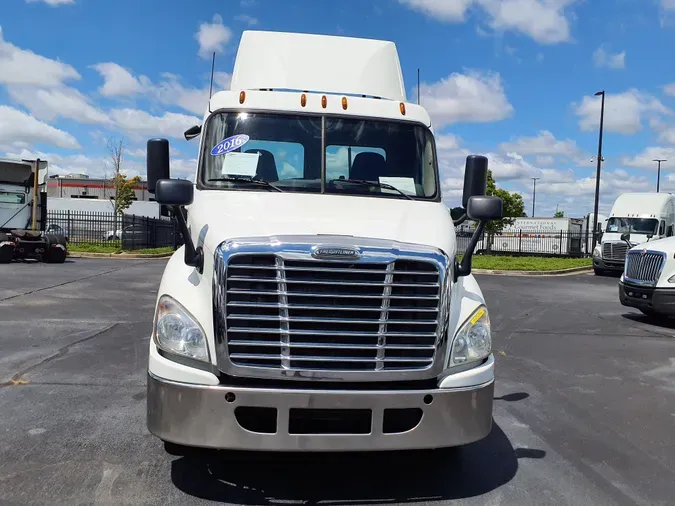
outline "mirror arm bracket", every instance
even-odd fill
[[[455,258],[454,275],[454,282],[457,282],[458,278],[471,274],[472,268],[472,258],[474,251],[487,223],[486,221],[480,221],[472,236],[463,256],[461,263]]]
[[[182,206],[173,206],[173,212],[184,240],[185,252],[184,260],[186,265],[195,267],[201,275],[203,272],[204,254],[201,246],[195,247],[191,238],[182,210]]]
[[[467,214],[465,212],[461,217],[456,220],[453,220],[453,222],[454,226],[458,226],[465,222],[468,218]]]

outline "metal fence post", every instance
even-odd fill
[[[520,229],[519,232],[519,253],[522,253],[522,229]]]
[[[560,230],[560,239],[559,246],[558,255],[562,255],[562,248],[563,232],[564,231]]]

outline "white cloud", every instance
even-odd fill
[[[75,4],[75,0],[26,0],[26,3],[32,3],[43,2],[53,7],[61,5]]]
[[[146,90],[150,84],[149,79],[144,76],[136,77],[127,69],[113,62],[103,62],[90,67],[97,70],[104,80],[104,85],[99,88],[99,92],[105,97],[126,96],[138,94]]]
[[[675,0],[661,0],[661,4],[663,9],[666,10],[675,10]]]
[[[5,153],[6,157],[20,159],[34,159],[39,158],[48,162],[48,170],[50,175],[57,174],[62,175],[72,173],[80,173],[87,174],[93,177],[102,176],[105,165],[105,161],[102,157],[93,158],[82,154],[68,155],[63,155],[52,153],[47,153],[39,151],[27,149],[23,149],[19,151]]]
[[[454,73],[438,82],[431,84],[421,83],[421,102],[428,110],[436,128],[459,122],[492,122],[502,120],[511,116],[514,110],[513,106],[509,102],[504,91],[500,75],[496,73],[482,73],[475,71],[471,71],[467,74]]]
[[[60,85],[67,80],[80,79],[80,74],[70,65],[38,55],[31,51],[22,49],[4,40],[2,30],[0,26],[0,84],[11,85],[37,85],[43,87],[51,87]]]
[[[38,144],[44,144],[67,149],[78,149],[81,147],[78,142],[71,134],[53,127],[21,111],[8,106],[0,105],[0,146],[4,146],[5,148]]]
[[[661,159],[672,160],[671,164],[675,167],[675,147],[667,147],[651,146],[646,148],[640,153],[632,157],[623,157],[620,163],[624,166],[657,171],[657,162],[652,161],[655,159]],[[662,162],[662,171],[664,170],[665,166]]]
[[[111,117],[120,128],[131,135],[136,137],[163,136],[182,139],[184,131],[188,128],[201,122],[199,118],[182,114],[168,112],[161,116],[154,116],[145,111],[134,109],[124,108],[126,109],[113,109],[110,113]]]
[[[593,54],[593,60],[596,67],[604,67],[612,69],[625,69],[625,51],[619,52],[621,53],[612,54],[608,52],[601,46]]]
[[[672,111],[663,105],[659,100],[648,94],[635,89],[631,89],[623,93],[606,95],[604,125],[606,131],[628,135],[634,134],[643,129],[642,121],[644,116],[652,118],[662,115],[671,115]],[[582,131],[593,131],[599,128],[601,97],[585,96],[580,104],[576,103],[572,104],[579,119],[579,124]]]
[[[52,121],[60,117],[87,124],[111,124],[110,120],[104,112],[90,103],[89,99],[75,89],[68,87],[64,87],[48,89],[40,89],[32,87],[18,86],[9,86],[8,90],[9,96],[16,102],[27,108],[36,118],[47,121]]]
[[[432,18],[447,22],[461,22],[465,20],[466,14],[470,7],[475,6],[480,9],[487,17],[487,23],[493,30],[502,32],[511,31],[522,33],[541,43],[550,44],[564,42],[570,39],[570,22],[564,10],[578,0],[399,0],[399,2]]]
[[[242,15],[235,16],[235,20],[245,23],[249,26],[254,26],[256,25],[260,22],[257,18],[250,16],[246,14],[240,14]]]
[[[555,159],[553,156],[547,155],[540,155],[535,157],[535,161],[536,165],[540,167],[544,167],[551,166],[555,164]]]
[[[494,30],[503,31],[516,31],[529,36],[537,42],[545,44],[554,44],[568,41],[570,37],[569,21],[565,13],[565,8],[574,3],[577,0],[477,0],[478,4],[484,9],[489,16],[489,24]]]
[[[461,143],[461,139],[457,136],[452,134],[441,134],[435,137],[436,146],[438,151],[447,150],[454,150],[459,149]]]
[[[522,155],[547,155],[566,156],[573,157],[578,155],[580,151],[575,141],[571,139],[561,140],[556,139],[552,133],[543,129],[535,137],[519,137],[509,142],[502,143],[499,147],[503,151],[509,151],[516,152]]]
[[[199,55],[203,58],[209,59],[213,52],[222,53],[225,47],[232,37],[232,31],[227,27],[223,25],[223,21],[221,15],[215,14],[211,23],[206,22],[201,24],[198,31],[195,35],[195,37],[199,44]]]
[[[400,3],[405,5],[426,15],[447,22],[462,22],[465,18],[465,14],[468,9],[474,2],[474,0],[454,0],[450,1],[446,0],[399,0]]]
[[[675,82],[664,86],[663,89],[664,89],[664,93],[668,95],[673,96],[675,97]],[[674,1],[675,3],[675,0],[673,0]]]
[[[204,113],[207,106],[209,95],[209,86],[202,88],[185,87],[180,82],[177,76],[170,74],[164,74],[165,80],[153,87],[153,91],[160,102],[165,105],[176,105],[183,109],[201,117]],[[231,76],[223,72],[216,72],[214,75],[214,92],[220,89],[229,89]]]

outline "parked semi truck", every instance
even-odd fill
[[[147,146],[147,182],[158,203],[170,206],[186,241],[169,260],[160,281],[149,348],[147,388],[147,424],[150,432],[164,441],[167,451],[180,454],[192,447],[252,450],[329,451],[439,448],[463,445],[486,437],[491,430],[495,365],[488,308],[471,270],[472,252],[487,221],[502,218],[502,199],[486,196],[487,157],[467,156],[463,196],[464,218],[480,223],[465,254],[459,261],[453,220],[442,198],[435,140],[429,115],[423,107],[407,101],[396,45],[392,42],[320,35],[245,31],[241,37],[229,90],[213,94],[201,124],[186,130],[186,139],[201,137],[194,182],[170,178],[169,145],[167,139],[150,139]]]
[[[43,190],[47,179],[48,161],[32,160],[0,159],[0,263],[8,263],[15,259],[35,259],[53,263],[63,263],[67,255],[67,243],[64,234],[45,233],[47,213],[47,194]]]
[[[675,229],[675,196],[669,193],[661,193],[641,192],[623,194],[618,197],[612,207],[604,232],[593,253],[593,266],[596,275],[601,275],[608,271],[620,272],[624,270],[627,250],[636,245],[667,237],[673,236]],[[621,239],[622,234],[628,234],[631,240],[627,241]]]
[[[670,317],[675,316],[675,237],[669,237],[634,246],[627,251],[624,270],[619,281],[619,299],[622,305],[635,308],[649,316],[659,316]],[[629,233],[623,233],[624,239],[630,241]]]

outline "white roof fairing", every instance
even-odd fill
[[[393,42],[348,37],[263,31],[243,31],[235,62],[231,82],[231,90],[275,89],[300,90],[319,92],[374,96],[397,101],[406,101],[405,87],[397,50]]]

